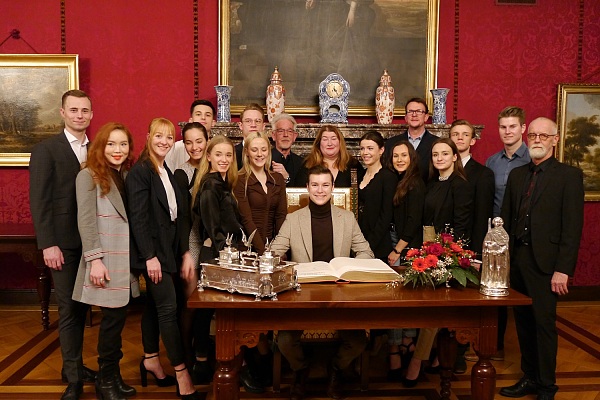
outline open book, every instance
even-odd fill
[[[359,259],[344,257],[338,257],[331,260],[329,263],[321,261],[306,263],[300,263],[295,267],[297,271],[298,279],[300,283],[322,282],[389,282],[398,279],[400,275],[379,259]]]

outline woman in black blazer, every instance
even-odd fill
[[[145,278],[148,297],[142,319],[142,338],[145,355],[140,364],[142,386],[146,386],[146,376],[149,371],[155,378],[159,386],[167,386],[175,384],[174,379],[165,374],[158,357],[159,345],[159,332],[167,351],[167,355],[176,373],[178,391],[184,399],[199,399],[185,364],[185,360],[177,318],[176,290],[172,276],[179,271],[183,279],[192,279],[194,266],[189,250],[189,217],[184,196],[180,191],[171,172],[164,162],[165,156],[173,145],[175,133],[174,125],[168,120],[163,118],[156,118],[151,122],[147,141],[138,161],[127,176],[126,185],[128,199],[131,235],[130,251],[131,267],[140,271]],[[181,260],[181,268],[177,267]]]
[[[304,161],[303,165],[298,173],[295,184],[299,187],[306,187],[308,180],[308,170],[317,165],[322,165],[327,167],[332,172],[334,179],[334,187],[351,187],[351,170],[356,169],[358,173],[358,179],[361,179],[364,169],[358,160],[357,160],[348,152],[344,138],[338,128],[332,125],[325,125],[320,128],[314,141],[310,152]]]
[[[432,148],[432,156],[430,162],[430,178],[425,197],[423,224],[434,227],[436,233],[444,232],[448,229],[452,230],[455,239],[469,239],[473,215],[473,189],[467,181],[457,147],[450,138],[440,138],[435,141]],[[437,329],[433,328],[427,329],[421,329],[414,354],[409,364],[406,376],[403,382],[405,386],[410,387],[415,386],[421,368],[422,360],[428,359]],[[437,372],[438,368],[434,366],[432,372]]]
[[[277,234],[287,215],[287,203],[285,181],[280,173],[269,171],[271,163],[271,146],[265,133],[258,132],[252,132],[244,139],[243,166],[239,174],[239,178],[233,192],[238,202],[242,222],[246,231],[250,234],[256,229],[257,231],[253,239],[253,245],[258,254],[263,254],[267,240],[272,241]]]
[[[394,192],[393,205],[394,238],[392,251],[388,254],[388,262],[390,266],[398,265],[401,259],[410,248],[419,248],[422,244],[422,226],[423,206],[425,195],[425,185],[421,177],[418,161],[418,155],[413,146],[405,139],[395,144],[390,153],[391,159],[387,160],[390,168],[398,174],[399,180]],[[388,332],[389,356],[390,367],[388,373],[388,380],[395,381],[401,380],[401,366],[408,363],[415,348],[413,340],[416,336],[416,329],[410,328],[408,329],[393,329]]]
[[[360,143],[360,155],[367,168],[363,178],[359,183],[358,198],[358,223],[365,238],[368,242],[376,258],[386,262],[389,254],[392,249],[392,244],[390,234],[390,228],[393,217],[393,198],[398,179],[396,174],[382,166],[381,157],[384,151],[384,139],[378,131],[368,131],[362,137]]]
[[[473,212],[473,190],[468,183],[457,148],[453,141],[448,138],[441,138],[435,141],[432,150],[432,158],[430,164],[430,177],[425,198],[424,215],[423,225],[434,226],[436,234],[443,232],[448,228],[453,230],[455,239],[469,240],[472,226]]]
[[[197,286],[198,276],[198,269],[195,267],[192,279],[181,282],[182,289],[180,294],[183,300],[180,305],[181,313],[180,319],[183,342],[187,365],[192,368],[192,377],[195,384],[208,384],[212,380],[213,372],[208,361],[209,343],[209,336],[210,324],[213,314],[212,310],[202,309],[190,309],[186,307],[186,301]],[[204,157],[209,138],[206,128],[200,122],[188,122],[182,129],[183,143],[189,159],[174,171],[174,177],[180,189],[186,200],[186,209],[190,209],[192,201],[191,195],[199,166],[201,161]],[[192,218],[189,239],[189,250],[195,266],[198,267],[201,244],[198,234],[199,218]]]

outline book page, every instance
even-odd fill
[[[328,282],[337,281],[338,277],[330,264],[322,261],[314,261],[316,262],[304,263],[299,263],[295,268],[297,272],[299,283],[319,282]]]
[[[331,260],[330,264],[333,268],[336,274],[341,279],[349,281],[370,282],[388,282],[399,278],[399,275],[385,263],[378,259],[361,259],[342,257],[338,257]]]

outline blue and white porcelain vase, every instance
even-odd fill
[[[217,122],[231,122],[230,103],[231,94],[231,90],[234,86],[221,85],[214,86],[217,96]]]
[[[446,105],[447,95],[450,89],[444,88],[439,88],[435,89],[431,89],[430,91],[433,97],[433,105],[432,124],[446,124]]]

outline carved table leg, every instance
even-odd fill
[[[51,287],[50,276],[48,268],[43,263],[35,265],[39,271],[37,286],[38,299],[39,298],[41,309],[41,315],[43,330],[49,330],[49,300],[51,291]]]
[[[496,371],[490,360],[491,356],[496,353],[497,343],[497,308],[491,307],[483,312],[482,311],[478,353],[479,359],[472,369],[471,380],[472,399],[492,400],[495,397]]]
[[[447,329],[441,329],[438,334],[438,348],[439,352],[438,357],[441,368],[441,388],[440,393],[441,399],[449,399],[451,394],[451,384],[450,382],[453,375],[453,368],[457,353],[457,342],[455,338],[454,332],[452,332]]]
[[[213,385],[214,398],[217,400],[239,400],[239,390],[238,373],[234,359],[237,345],[235,328],[235,310],[227,309],[216,309],[216,358],[218,362],[218,367],[214,374]]]

